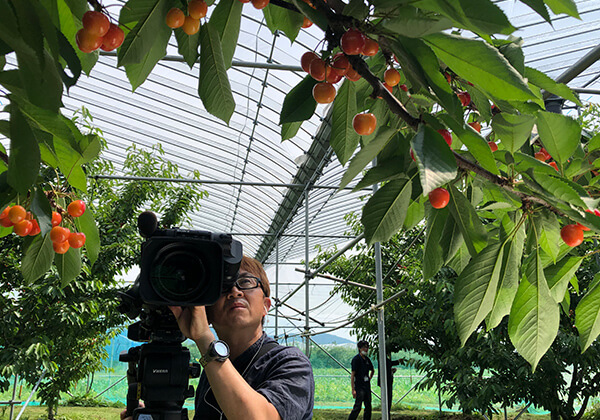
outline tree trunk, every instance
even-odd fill
[[[53,420],[55,419],[54,414],[54,406],[52,403],[48,403],[48,420]]]

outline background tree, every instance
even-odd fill
[[[148,182],[95,179],[89,190],[89,195],[81,195],[88,203],[88,211],[93,212],[98,228],[97,258],[91,263],[88,250],[80,254],[71,248],[64,257],[50,254],[55,260],[55,266],[41,278],[27,282],[20,270],[22,249],[32,237],[24,239],[10,233],[10,229],[2,227],[0,243],[0,317],[0,335],[2,343],[0,347],[0,383],[3,390],[9,387],[9,377],[17,374],[29,384],[34,386],[43,371],[44,377],[37,395],[48,406],[48,418],[54,418],[61,394],[67,391],[78,381],[104,368],[102,362],[107,356],[104,348],[129,320],[118,312],[117,291],[124,289],[123,278],[139,261],[141,238],[137,230],[137,215],[146,209],[159,213],[161,226],[182,226],[188,223],[188,214],[198,208],[206,193],[195,186],[176,184],[160,184]],[[142,150],[131,147],[127,152],[122,175],[181,178],[177,166],[164,160],[160,147],[149,150]],[[114,174],[111,164],[101,158],[87,165],[88,176]],[[69,192],[70,188],[66,182],[60,185],[53,184],[53,189]],[[83,121],[90,130],[89,113]],[[188,176],[198,177],[197,173]]]
[[[383,272],[391,274],[384,281],[384,300],[402,291],[398,297],[386,305],[385,312],[387,350],[392,352],[411,351],[422,357],[404,358],[404,363],[412,364],[427,376],[419,385],[420,389],[437,389],[444,398],[440,403],[450,408],[457,404],[465,413],[480,412],[490,415],[497,412],[499,407],[513,407],[529,403],[551,412],[552,418],[580,419],[590,399],[600,393],[600,379],[595,368],[600,362],[600,347],[596,342],[582,355],[579,343],[580,338],[574,323],[574,310],[589,287],[594,287],[594,276],[599,270],[592,245],[578,249],[580,256],[587,256],[575,276],[571,273],[569,290],[561,307],[561,325],[556,339],[546,354],[542,357],[536,370],[532,372],[529,363],[517,353],[508,336],[508,322],[506,318],[494,329],[480,329],[461,346],[453,313],[456,273],[451,267],[445,267],[431,279],[424,279],[419,264],[424,247],[420,229],[416,228],[395,236],[388,242],[382,244]],[[372,250],[362,244],[327,267],[327,271],[334,276],[373,286],[375,282],[375,265]],[[350,318],[361,313],[376,303],[374,294],[364,289],[343,284],[339,286],[344,300],[357,310]],[[378,346],[377,316],[365,316],[354,322],[355,334],[372,342],[376,353]],[[313,263],[316,268],[336,251],[332,250],[321,253]],[[355,218],[350,218],[354,234],[360,234],[360,227]],[[412,274],[403,267],[406,262],[412,267]]]

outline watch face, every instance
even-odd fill
[[[229,352],[228,346],[223,342],[219,341],[216,341],[214,345],[214,352],[220,357],[224,357],[228,356]]]

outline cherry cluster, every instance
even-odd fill
[[[104,13],[97,11],[87,11],[82,17],[83,28],[78,31],[76,35],[76,42],[80,50],[85,53],[90,53],[100,48],[104,51],[111,51],[121,46],[124,40],[124,32],[119,26],[111,22],[108,17]]]
[[[7,206],[0,214],[0,225],[4,227],[12,227],[14,233],[21,237],[38,235],[41,231],[38,221],[33,217],[32,213],[28,211],[22,206],[18,204],[13,206]],[[53,210],[51,222],[52,228],[50,232],[50,238],[53,244],[54,251],[59,254],[63,254],[67,252],[70,247],[76,248],[80,248],[85,244],[86,238],[85,233],[72,231],[69,228],[60,226],[63,221],[61,214]],[[68,215],[72,218],[77,218],[84,214],[86,207],[85,201],[79,200],[74,200],[68,205],[67,210]]]
[[[194,35],[200,30],[200,19],[205,17],[207,15],[208,7],[207,3],[203,0],[191,0],[188,4],[187,10],[189,14],[185,15],[181,9],[174,7],[167,13],[165,21],[168,26],[173,29],[180,28],[188,35]]]

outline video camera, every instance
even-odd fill
[[[146,343],[121,353],[119,360],[129,363],[128,375],[127,412],[135,420],[188,420],[187,409],[182,408],[186,398],[194,397],[194,388],[188,384],[188,379],[198,377],[200,373],[200,366],[196,363],[190,364],[190,351],[180,344],[186,339],[181,332],[173,315],[168,306],[204,306],[213,304],[235,279],[242,259],[242,244],[229,235],[203,231],[176,229],[158,229],[157,217],[151,212],[143,212],[138,218],[138,230],[146,239],[141,248],[140,274],[130,289],[119,294],[120,301],[119,311],[132,319],[141,318],[128,327],[128,339]],[[138,408],[140,398],[144,401],[146,407]]]

